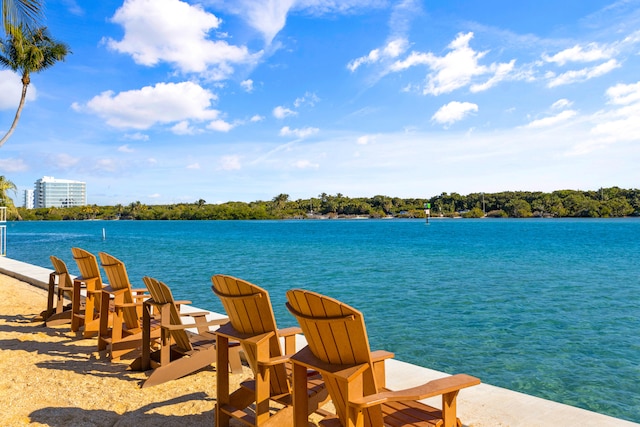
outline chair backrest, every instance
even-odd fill
[[[118,259],[104,252],[99,252],[101,264],[107,276],[110,288],[115,291],[123,291],[123,303],[127,304],[134,303],[132,289],[124,263]],[[139,316],[135,307],[128,307],[123,309],[124,319],[127,328],[132,329],[139,327]]]
[[[269,357],[276,357],[284,355],[280,346],[276,322],[268,292],[258,286],[238,278],[226,275],[213,275],[212,280],[212,290],[218,296],[222,303],[232,326],[238,333],[248,336],[255,336],[267,333],[272,333],[269,343]],[[271,368],[271,391],[272,395],[290,392],[285,365],[279,364]],[[255,352],[255,348],[241,341],[247,360],[254,373],[258,373],[257,361],[258,356]]]
[[[72,281],[65,262],[58,258],[52,255],[50,259],[53,265],[55,272],[58,276],[58,281],[59,280],[58,284],[63,287],[72,288]]]
[[[298,289],[287,290],[287,308],[296,318],[308,343],[309,348],[315,357],[325,364],[336,366],[363,365],[370,366],[363,372],[363,395],[373,394],[377,392],[377,386],[363,314],[359,311],[335,299],[314,292]],[[346,398],[349,393],[345,388],[345,384],[331,377],[331,371],[319,369],[336,408],[337,414],[342,421],[346,420]]]
[[[160,305],[166,305],[166,308],[161,313],[163,317],[168,314],[169,320],[162,318],[162,324],[178,325],[182,325],[182,321],[170,289],[165,283],[151,277],[145,276],[143,281],[149,292],[153,301]],[[175,343],[180,348],[189,351],[193,349],[190,342],[188,335],[185,330],[181,329],[171,330],[170,333]]]
[[[97,259],[92,253],[77,247],[73,247],[71,250],[79,270],[82,279],[97,279],[97,289],[102,286],[102,281]]]

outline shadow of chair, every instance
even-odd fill
[[[404,390],[392,391],[385,388],[384,359],[389,357],[375,352],[371,353],[362,313],[339,301],[317,293],[298,289],[287,291],[287,307],[297,320],[309,344],[291,358],[294,366],[294,407],[296,427],[308,427],[308,418],[305,414],[308,402],[305,391],[307,369],[314,369],[321,373],[336,409],[336,415],[325,419],[323,424],[348,427],[373,426],[409,426],[458,427],[462,425],[456,414],[456,399],[460,389],[480,384],[480,380],[464,373],[435,380],[422,385]],[[417,401],[442,394],[442,409],[437,409]]]
[[[205,318],[208,313],[203,311],[182,313],[169,288],[165,283],[150,277],[144,277],[143,281],[152,297],[143,303],[143,338],[142,355],[135,359],[130,368],[134,370],[153,370],[142,386],[142,388],[156,385],[185,376],[211,365],[216,361],[216,336],[208,327],[217,326],[228,322],[227,318],[217,319],[209,321]],[[152,314],[152,307],[160,323],[160,348],[152,351],[149,327]],[[233,373],[243,373],[240,357],[240,346],[236,345],[230,348],[229,365]],[[182,316],[188,316],[194,319],[194,323],[183,323]],[[188,304],[188,301],[180,301],[181,304]],[[195,329],[199,332],[195,333],[188,329]]]
[[[125,355],[136,357],[132,353],[140,350],[142,346],[142,302],[150,296],[144,288],[132,289],[124,263],[118,259],[104,252],[99,252],[99,258],[108,280],[108,285],[102,287],[101,296],[99,321],[100,325],[98,339],[98,350],[107,350],[111,360],[116,361]],[[153,337],[159,337],[158,322],[151,320],[151,328]],[[113,307],[112,321],[110,322],[109,309],[111,303]]]
[[[229,390],[229,375],[227,370],[221,369],[216,370],[217,381],[216,427],[228,427],[231,419],[239,419],[244,425],[265,427],[293,425],[293,413],[291,390],[289,356],[295,352],[295,334],[300,332],[300,328],[277,329],[276,323],[269,296],[266,290],[243,280],[224,275],[214,275],[212,279],[212,290],[220,299],[230,320],[228,324],[221,326],[216,332],[218,343],[217,366],[225,366],[228,362],[229,341],[239,341],[253,374],[253,379],[242,382],[240,387],[231,394]],[[309,375],[306,390],[309,400],[307,416],[321,407],[327,399],[327,392],[319,375]],[[276,412],[271,414],[272,401],[284,406]],[[281,348],[281,337],[285,343],[285,353]]]
[[[81,274],[73,280],[73,287],[84,287],[86,291],[85,302],[85,309],[83,313],[74,313],[73,317],[71,330],[76,331],[83,325],[83,337],[90,337],[98,335],[100,323],[99,322],[101,296],[103,285],[98,264],[97,259],[92,253],[74,246],[71,250],[75,261]]]

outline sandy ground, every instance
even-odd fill
[[[98,352],[96,338],[82,339],[70,331],[69,325],[47,327],[41,322],[32,322],[33,318],[46,308],[46,291],[9,277],[0,274],[0,399],[2,403],[1,426],[20,426],[25,425],[46,426],[185,426],[214,425],[214,412],[216,388],[215,367],[210,367],[181,379],[144,389],[139,386],[146,377],[146,373],[127,371],[127,362],[113,363]],[[244,378],[250,376],[250,370],[246,366],[244,375],[232,375],[232,389]]]

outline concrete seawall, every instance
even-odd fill
[[[640,427],[640,424],[615,418],[594,412],[547,400],[487,384],[482,384],[478,386],[462,390],[458,397],[458,416],[468,427],[534,427],[541,426],[588,427],[592,426],[607,427]],[[447,375],[443,373],[392,359],[387,362],[387,386],[392,389],[400,389],[417,385],[426,381]],[[52,270],[4,257],[0,257],[0,273],[10,276],[44,289],[48,287],[49,275]],[[433,406],[440,407],[440,399],[434,398],[426,401]],[[304,345],[304,338],[299,336],[299,347]],[[220,313],[212,313],[212,317],[221,317]]]

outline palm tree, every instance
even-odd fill
[[[31,73],[36,73],[51,67],[58,61],[63,60],[70,51],[66,44],[53,40],[45,26],[31,31],[23,26],[19,26],[0,46],[0,65],[22,74],[22,93],[19,105],[13,122],[8,132],[0,141],[0,148],[11,135],[15,129],[19,120],[25,101]]]
[[[0,175],[0,206],[5,206],[9,207],[13,206],[13,200],[7,195],[8,191],[13,190],[14,194],[17,189],[16,185],[11,181],[7,179],[2,175]]]
[[[13,34],[16,29],[21,25],[25,25],[27,28],[31,28],[41,17],[42,7],[42,2],[38,0],[2,0],[1,7],[1,13],[4,29],[7,34]]]

